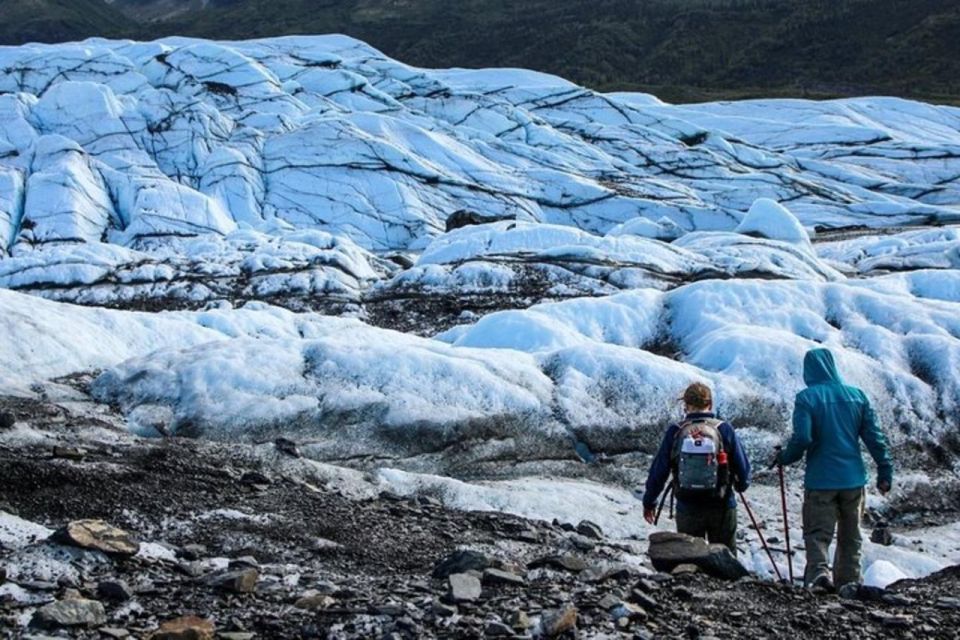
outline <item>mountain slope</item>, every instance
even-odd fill
[[[138,25],[100,0],[3,0],[0,4],[0,44],[19,43],[34,41],[52,42],[81,39],[93,36],[114,36],[135,33]]]
[[[758,95],[840,96],[881,93],[955,102],[960,94],[960,7],[952,0],[858,0],[795,2],[780,0],[659,0],[641,3],[624,0],[599,0],[587,4],[576,0],[470,0],[454,3],[443,1],[346,0],[317,2],[301,0],[121,0],[93,11],[64,12],[65,2],[45,1],[35,12],[40,18],[11,15],[0,41],[14,44],[28,39],[63,40],[91,34],[124,35],[144,39],[173,34],[232,39],[291,34],[344,33],[363,40],[403,61],[426,67],[525,67],[553,73],[599,90],[642,89],[673,101]],[[12,0],[13,5],[26,5],[26,0]]]

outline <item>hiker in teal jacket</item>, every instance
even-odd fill
[[[860,519],[867,474],[860,447],[861,440],[877,464],[877,488],[883,495],[891,489],[893,477],[893,467],[888,445],[867,397],[860,389],[844,384],[837,370],[832,353],[825,348],[809,350],[804,358],[803,375],[807,388],[796,395],[793,417],[793,434],[787,446],[777,454],[774,463],[787,465],[797,462],[806,455],[805,492],[803,523],[807,560],[805,574],[805,585],[831,590],[836,586],[860,582],[860,560],[861,544]],[[835,527],[837,531],[837,543],[831,580],[827,558]]]

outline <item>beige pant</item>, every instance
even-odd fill
[[[863,499],[863,488],[844,490],[806,491],[803,509],[803,525],[806,556],[805,583],[808,587],[821,576],[831,576],[828,561],[828,551],[836,528],[837,534],[837,544],[833,560],[832,582],[838,587],[850,583],[859,583],[861,574],[861,541],[860,522]]]

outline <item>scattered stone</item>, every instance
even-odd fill
[[[52,629],[67,627],[95,627],[105,624],[107,620],[105,610],[101,602],[79,598],[61,600],[41,607],[34,615],[32,624],[41,628]]]
[[[888,628],[893,629],[907,629],[913,626],[913,617],[906,615],[888,614],[884,612],[873,611],[869,613],[870,618]]]
[[[433,601],[431,609],[436,616],[445,618],[455,616],[458,611],[456,607],[439,601]]]
[[[693,564],[709,574],[719,578],[735,580],[748,575],[748,571],[736,558],[726,546],[718,544],[708,544],[705,540],[679,533],[661,531],[651,534],[648,554],[654,567],[659,571],[670,572],[680,564]]]
[[[449,590],[447,596],[448,601],[456,603],[474,601],[480,598],[482,590],[481,582],[476,576],[466,573],[451,574],[448,578]]]
[[[631,592],[629,599],[632,602],[642,606],[645,610],[653,612],[660,606],[654,598],[636,589]]]
[[[485,636],[490,637],[511,637],[515,634],[513,628],[499,621],[492,621],[487,623],[484,632]]]
[[[262,473],[257,471],[245,471],[240,478],[240,483],[251,486],[264,486],[272,484],[272,481],[269,477]]]
[[[648,617],[648,613],[641,606],[631,603],[621,603],[610,612],[614,619],[626,619],[630,621],[645,621]]]
[[[531,628],[533,625],[527,613],[523,611],[518,610],[510,613],[507,617],[506,623],[512,627],[512,628],[521,632]]]
[[[279,437],[274,442],[275,448],[280,452],[286,455],[296,458],[300,458],[301,454],[296,443],[292,440],[283,437]]]
[[[619,563],[602,567],[591,567],[582,573],[581,576],[584,581],[592,583],[598,583],[610,580],[625,580],[635,575],[637,569],[624,563]]]
[[[682,586],[678,586],[673,589],[673,597],[679,600],[684,601],[688,601],[694,599],[694,594],[691,590],[687,588]]]
[[[254,591],[259,578],[259,571],[254,568],[246,568],[248,569],[230,570],[214,574],[208,578],[208,583],[215,588],[225,591],[237,593],[250,593]]]
[[[134,595],[133,591],[125,582],[117,580],[101,581],[97,586],[97,595],[102,599],[117,602],[125,602],[131,599]]]
[[[315,610],[331,608],[337,602],[334,598],[328,595],[316,594],[305,594],[295,601],[294,606],[299,609],[306,610]]]
[[[234,558],[229,561],[228,568],[232,570],[239,569],[252,568],[259,569],[260,565],[256,558],[250,555],[240,556],[241,557]]]
[[[641,578],[636,582],[635,588],[640,590],[646,593],[650,593],[655,592],[660,590],[660,585],[655,581],[648,578]]]
[[[587,520],[583,520],[577,525],[576,530],[579,534],[591,539],[600,540],[604,537],[602,529],[596,524]]]
[[[700,572],[700,568],[694,564],[684,563],[678,565],[671,570],[671,575],[676,576],[688,575],[695,574]]]
[[[208,554],[208,550],[204,545],[198,544],[188,544],[178,549],[177,555],[182,558],[189,561],[196,561]]]
[[[491,567],[493,563],[489,557],[482,553],[471,550],[461,550],[453,553],[442,560],[436,565],[432,574],[434,578],[441,579],[448,578],[451,574],[462,573],[469,571],[483,571]]]
[[[215,626],[214,621],[196,616],[185,616],[165,622],[160,625],[159,629],[149,636],[149,640],[214,640]]]
[[[578,573],[587,569],[587,563],[581,558],[572,554],[563,554],[561,555],[551,555],[539,558],[532,561],[528,564],[528,568],[534,569],[539,568],[550,568],[568,571]]]
[[[940,597],[936,602],[935,606],[940,609],[947,610],[960,610],[960,598],[954,597]]]
[[[873,543],[885,546],[891,546],[893,543],[893,535],[890,530],[889,525],[885,522],[879,522],[874,528],[871,533],[870,539]]]
[[[509,585],[520,586],[525,584],[525,580],[523,577],[510,572],[493,568],[484,570],[482,580],[483,584],[494,585]]]
[[[128,532],[112,526],[101,520],[81,520],[71,522],[64,527],[54,532],[50,538],[55,542],[85,549],[99,551],[115,557],[130,557],[138,553],[140,545]]]
[[[621,599],[609,593],[604,595],[597,604],[598,608],[605,611],[609,611],[622,603]]]
[[[78,447],[66,447],[58,446],[53,448],[52,457],[58,459],[65,459],[75,461],[82,461],[85,457],[87,453],[85,449]]]
[[[541,620],[540,626],[541,636],[549,638],[553,638],[572,630],[576,627],[578,612],[575,606],[567,605],[559,609],[545,612]]]

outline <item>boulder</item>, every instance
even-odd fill
[[[524,632],[532,627],[533,625],[527,613],[519,609],[508,614],[506,622],[514,629],[521,632]]]
[[[214,640],[215,634],[215,625],[213,621],[195,616],[184,616],[163,623],[148,639],[153,640]]]
[[[704,572],[719,578],[733,580],[746,576],[748,572],[727,547],[719,544],[708,544],[705,540],[679,533],[659,531],[650,535],[648,554],[655,569],[665,572],[670,572],[678,566],[684,564],[693,564]]]
[[[492,562],[490,558],[484,554],[477,551],[469,550],[459,550],[446,557],[436,565],[432,574],[434,578],[443,579],[448,577],[453,574],[462,573],[469,571],[482,571],[492,566]]]
[[[32,624],[41,628],[52,629],[68,627],[95,627],[104,625],[107,621],[105,609],[100,602],[79,598],[74,599],[66,599],[51,603],[40,608],[34,615]]]
[[[475,576],[467,573],[459,573],[448,576],[449,590],[447,596],[448,601],[456,603],[465,602],[471,602],[479,599],[482,591],[481,581]]]
[[[77,520],[69,523],[64,527],[54,532],[51,537],[53,541],[62,544],[102,552],[113,557],[130,557],[138,553],[140,545],[128,532],[112,526],[101,520]]]

